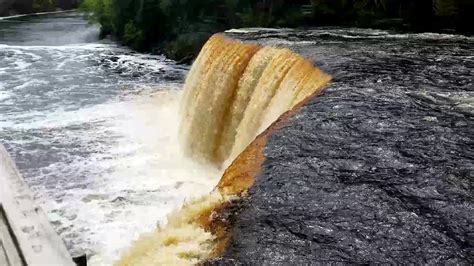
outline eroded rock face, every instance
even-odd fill
[[[391,263],[474,264],[472,252],[474,226],[472,181],[474,176],[474,129],[472,105],[473,58],[465,56],[473,50],[462,41],[450,41],[449,49],[435,40],[398,40],[386,39],[385,43],[368,40],[351,41],[352,44],[314,45],[310,48],[299,46],[295,48],[303,53],[321,55],[319,63],[334,75],[334,82],[323,95],[315,98],[285,126],[270,137],[264,153],[266,160],[249,193],[249,197],[241,203],[229,245],[220,259],[214,260],[212,264],[252,264],[264,262],[268,264],[351,263]],[[283,37],[272,34],[260,38],[262,43],[273,42],[278,38],[292,41],[295,36]],[[397,45],[405,47],[406,51],[397,53]],[[334,54],[319,54],[328,50]]]

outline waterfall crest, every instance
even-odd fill
[[[195,158],[221,165],[226,166],[260,133],[264,130],[283,113],[289,110],[298,103],[307,97],[318,92],[330,81],[330,77],[318,69],[309,61],[285,48],[264,47],[232,40],[218,34],[210,38],[203,48],[191,69],[186,80],[181,112],[182,118],[180,133],[185,153]]]
[[[290,118],[307,99],[320,91],[330,81],[330,77],[314,67],[313,63],[286,49],[254,45],[232,40],[220,35],[214,35],[203,47],[187,76],[181,108],[181,120],[180,137],[185,153],[196,158],[227,168],[215,190],[208,195],[187,203],[180,209],[175,211],[169,215],[166,227],[156,229],[153,233],[142,235],[122,257],[117,265],[125,266],[138,265],[193,265],[218,256],[224,251],[231,234],[231,221],[224,210],[240,199],[252,185],[261,165],[265,159],[263,152],[268,137]]]

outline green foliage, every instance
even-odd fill
[[[185,58],[193,55],[198,51],[200,46],[211,34],[233,27],[295,27],[303,25],[339,25],[362,26],[381,26],[383,21],[397,22],[400,26],[429,30],[446,26],[458,28],[469,28],[467,21],[474,9],[472,0],[83,0],[81,8],[88,12],[91,21],[100,23],[103,35],[111,34],[127,45],[139,50],[158,50],[167,54],[173,58]],[[39,3],[50,2],[53,0],[34,0]]]
[[[277,21],[272,13],[274,11],[256,13],[251,0],[176,0],[84,0],[81,8],[89,13],[90,20],[101,25],[103,35],[112,34],[125,44],[140,50],[147,50],[155,48],[163,48],[167,47],[172,50],[174,54],[186,54],[177,50],[194,49],[195,45],[189,42],[200,42],[213,33],[232,27],[236,27],[244,25],[255,26],[268,26],[275,25]],[[183,49],[177,49],[181,45]],[[279,23],[283,24],[279,19]]]
[[[53,0],[34,0],[32,5],[34,13],[35,12],[41,12],[54,10],[55,6],[55,4]]]
[[[433,9],[436,15],[439,16],[443,17],[452,16],[456,14],[457,12],[457,5],[455,0],[433,0]]]
[[[207,41],[208,37],[208,33],[186,33],[180,35],[174,40],[167,42],[164,47],[164,50],[167,55],[172,58],[178,59],[183,62],[189,62],[193,59],[196,54],[198,54],[203,44]]]
[[[467,25],[472,24],[471,14],[474,12],[474,1],[470,0],[312,0],[314,20],[317,24],[329,24],[357,26],[381,26],[383,21],[398,21],[398,25],[390,25],[400,28],[404,28],[412,30],[439,30],[446,27],[472,33],[473,29],[469,30]]]
[[[88,18],[93,22],[99,23],[101,26],[102,32],[104,35],[112,33],[113,26],[112,25],[112,14],[113,0],[84,0],[81,5],[80,8],[88,13]]]
[[[125,23],[124,31],[123,40],[125,44],[135,49],[140,50],[142,47],[145,37],[143,30],[138,29],[132,21],[131,21],[126,24]]]

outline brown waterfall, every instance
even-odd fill
[[[228,103],[232,102],[237,84],[249,61],[259,48],[258,46],[245,44],[223,40],[221,36],[213,36],[204,47],[203,59],[200,57],[193,66],[187,79],[185,84],[185,102],[186,108],[181,131],[184,137],[183,142],[185,149],[188,154],[197,154],[206,160],[214,162],[218,162],[216,151],[220,139],[222,126],[225,122],[225,115],[228,108]]]
[[[154,232],[141,236],[121,258],[118,265],[191,265],[219,255],[223,251],[230,236],[231,226],[229,219],[220,217],[222,212],[235,201],[239,199],[253,183],[254,178],[264,160],[263,149],[269,136],[275,131],[309,99],[323,89],[330,81],[330,77],[314,67],[312,63],[287,49],[260,46],[232,40],[220,35],[214,35],[204,46],[187,76],[181,108],[182,119],[181,123],[180,136],[186,154],[200,160],[226,167],[230,165],[216,188],[211,194],[185,204],[182,208],[170,214],[165,228],[157,228]]]
[[[318,70],[307,60],[287,49],[263,47],[231,40],[219,35],[214,35],[206,44],[191,69],[186,81],[182,109],[183,117],[181,129],[181,136],[185,152],[193,157],[220,165],[226,161],[230,162],[261,132],[283,113],[308,96],[319,91],[331,78]]]

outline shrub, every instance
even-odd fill
[[[151,50],[157,48],[175,58],[181,59],[197,51],[196,47],[202,44],[203,40],[213,33],[234,27],[296,27],[302,25],[339,25],[362,26],[366,27],[381,25],[380,20],[385,20],[398,23],[402,25],[411,25],[412,29],[430,30],[447,26],[472,31],[472,27],[468,23],[474,7],[474,1],[469,0],[286,0],[83,0],[82,9],[88,12],[90,20],[101,25],[102,35],[112,34],[125,44],[140,50]],[[39,6],[46,6],[53,0],[36,0]]]
[[[124,31],[123,40],[125,44],[137,50],[140,50],[144,48],[142,46],[145,38],[143,30],[138,29],[134,24],[132,21],[131,21],[126,24],[125,23]]]
[[[36,12],[40,12],[51,11],[55,9],[55,2],[54,4],[53,0],[34,0],[33,3],[33,11]]]

